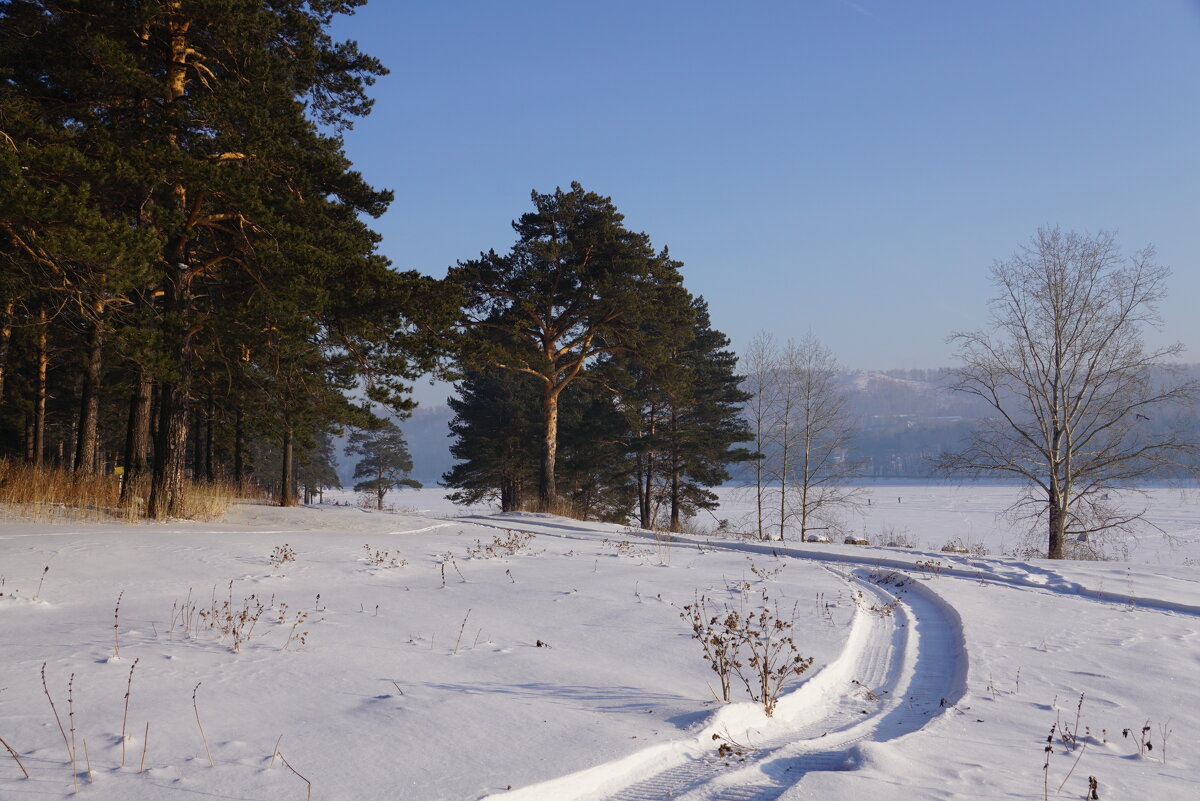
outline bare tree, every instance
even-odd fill
[[[787,531],[798,527],[801,541],[812,531],[834,526],[838,511],[856,506],[858,493],[850,484],[861,472],[861,464],[852,456],[852,441],[856,427],[849,409],[849,398],[838,384],[840,369],[831,351],[811,334],[798,343],[790,339],[781,349],[770,334],[760,333],[752,342],[742,362],[748,375],[743,387],[754,396],[745,408],[758,456],[755,462],[755,489],[757,536],[784,540]]]
[[[856,507],[860,491],[850,483],[861,474],[861,463],[853,457],[852,447],[856,426],[849,408],[849,396],[838,384],[840,368],[832,351],[810,333],[798,343],[789,341],[783,353],[781,394],[786,398],[780,409],[786,413],[783,423],[784,448],[781,457],[780,540],[788,524],[798,525],[800,538],[803,542],[811,531],[829,529],[835,525],[837,512]],[[790,477],[791,492],[785,491]]]
[[[769,489],[768,485],[767,450],[775,415],[775,394],[778,384],[774,376],[778,368],[779,352],[772,334],[762,331],[753,338],[740,363],[746,373],[742,388],[752,396],[745,406],[745,414],[753,434],[756,520],[756,534],[761,539],[768,539],[766,518]]]
[[[1026,482],[1027,494],[1015,507],[1048,525],[1048,557],[1063,558],[1066,539],[1083,540],[1108,530],[1128,530],[1145,512],[1121,512],[1106,502],[1109,490],[1132,487],[1155,472],[1180,468],[1197,451],[1192,436],[1170,423],[1173,410],[1194,400],[1197,384],[1177,379],[1167,368],[1167,380],[1155,380],[1151,371],[1183,352],[1180,343],[1149,349],[1142,340],[1142,327],[1161,324],[1156,305],[1164,296],[1168,270],[1154,263],[1152,246],[1125,258],[1109,233],[1083,235],[1044,228],[1008,261],[994,264],[991,274],[999,293],[991,302],[992,330],[953,334],[964,365],[956,370],[954,389],[982,398],[992,410],[960,452],[943,454],[936,465],[942,472],[997,473],[1016,476]]]

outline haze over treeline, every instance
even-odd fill
[[[945,450],[953,449],[975,422],[988,411],[978,399],[947,389],[950,368],[898,368],[882,370],[857,370],[839,375],[839,383],[848,393],[852,411],[860,426],[855,436],[858,457],[864,460],[864,479],[923,478],[931,477],[931,459]],[[401,424],[414,459],[413,477],[428,485],[436,485],[454,462],[449,452],[450,439],[448,427],[452,413],[446,405],[428,404],[418,408],[410,418]],[[735,465],[731,471],[737,483],[749,482],[748,465]],[[344,460],[337,472],[348,487],[354,464]],[[1186,377],[1200,378],[1200,363],[1178,366]],[[1193,426],[1200,430],[1200,419]]]

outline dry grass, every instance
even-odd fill
[[[76,477],[68,470],[46,467],[40,468],[21,463],[0,459],[0,515],[42,520],[86,520],[134,522],[143,516],[149,488],[147,480],[134,494],[133,502],[125,506],[119,505],[120,477],[111,475]],[[222,482],[188,482],[185,517],[191,519],[212,520],[221,518],[238,496],[236,485]]]

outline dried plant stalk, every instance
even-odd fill
[[[465,627],[471,611],[469,608],[460,627],[460,630],[453,653],[453,655],[457,655]]]
[[[312,797],[312,783],[295,769],[286,759],[282,754],[277,752],[280,759],[285,766],[306,783],[308,791],[307,796],[307,801],[311,801]]]
[[[145,729],[143,746],[143,750],[138,772],[140,773],[144,771],[144,766],[148,745],[148,735],[150,724],[148,720]]]
[[[25,778],[31,778],[21,761],[18,754],[7,742],[0,738],[0,743],[8,752],[16,762],[24,774]]]
[[[193,703],[195,715],[209,761],[211,767],[215,767],[215,765],[200,718],[198,710],[197,697],[198,689],[202,682],[198,682],[193,691]]]
[[[50,704],[55,718],[63,738],[65,747],[68,753],[68,757],[73,760],[72,750],[65,731],[53,700],[49,692],[46,677],[46,669],[47,663],[44,662],[41,669],[41,677],[45,694]]]
[[[134,671],[138,663],[140,658],[135,658],[129,673],[127,685],[127,691],[124,697],[124,711],[121,734],[121,762],[120,766],[123,768],[125,763],[126,741],[126,728],[127,722],[132,679]]]
[[[68,699],[69,715],[71,738],[71,766],[75,792],[78,793],[78,784],[75,741],[76,729],[73,702],[73,685],[75,674],[71,673],[68,684]]]

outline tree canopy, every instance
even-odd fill
[[[4,298],[0,344],[0,442],[41,462],[55,441],[78,473],[126,462],[128,483],[152,469],[147,512],[154,517],[182,514],[189,449],[232,449],[240,481],[247,436],[276,437],[287,455],[293,442],[356,418],[346,394],[359,389],[402,414],[411,408],[407,384],[436,358],[430,323],[448,297],[439,281],[393,270],[377,250],[379,238],[365,221],[384,212],[392,194],[371,186],[345,156],[341,135],[372,107],[367,89],[386,71],[378,60],[329,34],[334,18],[352,12],[366,0],[184,0],[44,2],[40,0],[0,1],[0,252]],[[282,503],[295,501],[291,462],[285,455],[279,485]],[[32,366],[33,382],[7,382],[13,359]],[[53,405],[54,396],[79,399],[74,415]],[[113,408],[129,403],[126,426]],[[132,398],[116,388],[137,385]]]

